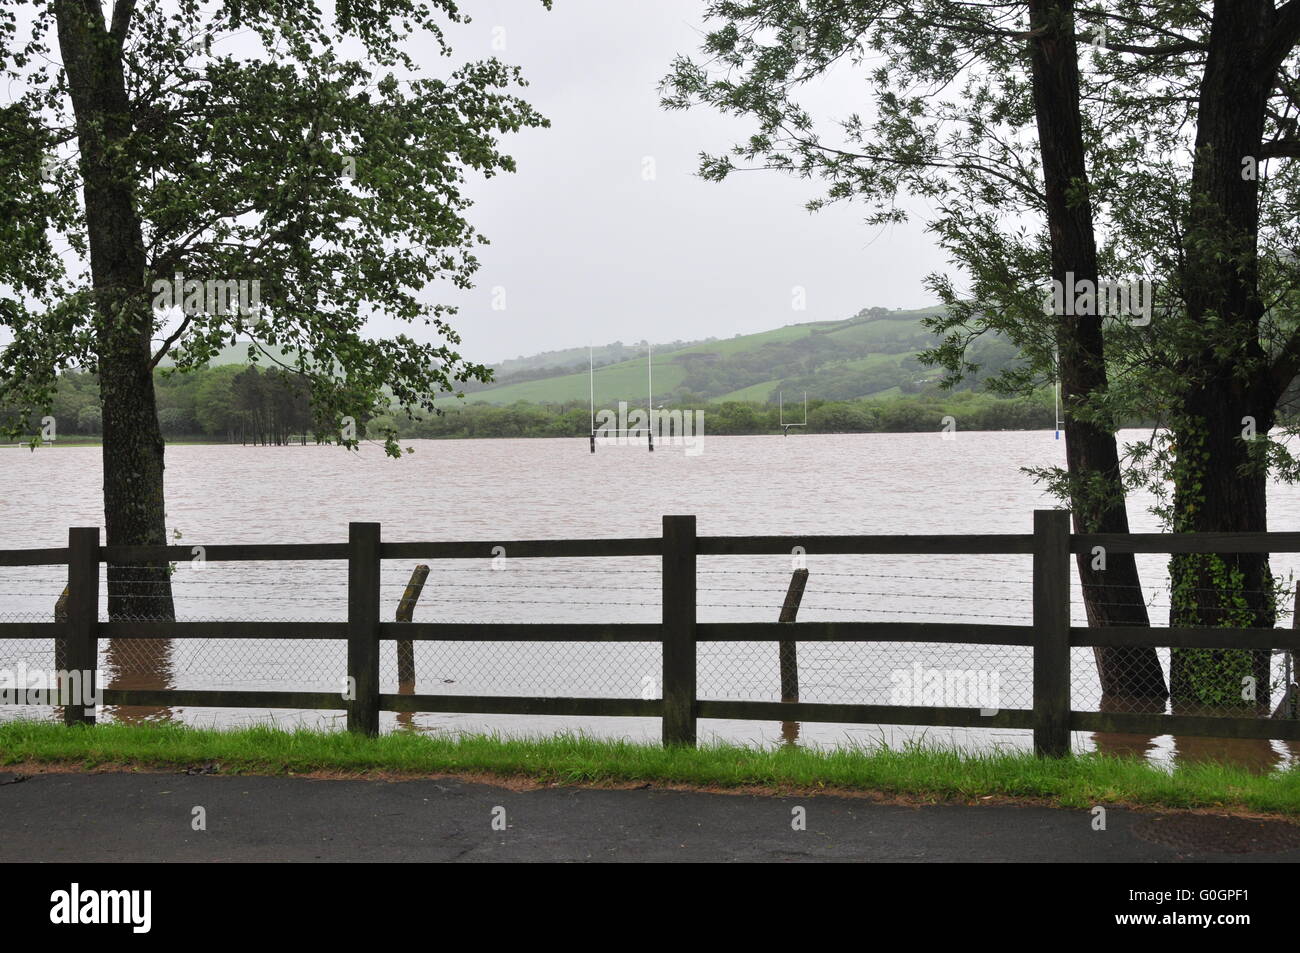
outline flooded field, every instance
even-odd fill
[[[665,513],[696,514],[701,535],[856,533],[1028,533],[1034,508],[1052,505],[1020,468],[1063,463],[1064,447],[1050,432],[962,433],[949,442],[934,434],[894,434],[707,437],[698,456],[674,448],[606,447],[591,455],[584,440],[415,441],[416,453],[394,461],[372,446],[354,455],[332,447],[173,446],[168,449],[168,526],[184,546],[239,542],[343,542],[349,520],[381,521],[386,541],[657,536]],[[493,560],[489,551],[482,560],[434,560],[414,620],[456,622],[658,622],[661,612],[657,558]],[[811,556],[800,620],[870,620],[1023,624],[1030,621],[1030,557]],[[656,698],[661,663],[658,644],[416,643],[416,693]],[[101,642],[101,666],[114,686],[334,691],[345,671],[343,642],[213,640]],[[1030,703],[1030,650],[1013,646],[802,643],[799,647],[801,701],[890,705],[917,671],[964,672],[996,689],[999,708],[1027,708]],[[342,621],[346,614],[346,570],[342,563],[179,563],[174,577],[178,617],[185,620]],[[98,447],[54,447],[35,451],[0,448],[0,502],[5,548],[65,545],[68,525],[102,525]],[[1026,731],[703,721],[700,736],[768,744],[793,736],[808,744],[932,741],[979,749],[1029,747]],[[699,621],[776,621],[791,573],[791,557],[701,557]],[[780,700],[777,647],[770,643],[705,643],[698,652],[700,698]],[[641,739],[659,738],[659,719],[425,714],[384,716],[384,726],[432,731],[493,730],[517,734],[570,730]],[[1290,763],[1298,753],[1285,743],[1079,734],[1076,747],[1145,752],[1157,760],[1225,755],[1259,766]],[[0,620],[49,621],[65,580],[55,567],[0,568]],[[341,713],[176,708],[163,711],[104,711],[103,717],[174,719],[196,724],[337,723]],[[1095,711],[1102,704],[1090,650],[1078,649],[1073,658],[1074,708]],[[1154,624],[1166,622],[1165,556],[1138,557]],[[53,648],[43,642],[0,641],[0,665],[49,666]],[[1300,489],[1278,486],[1270,499],[1272,529],[1300,528]],[[414,562],[384,562],[384,616],[391,619]],[[398,691],[395,643],[383,643],[383,691]],[[1140,499],[1129,504],[1135,532],[1159,529]],[[1276,557],[1275,571],[1287,576],[1297,568],[1293,557]],[[1074,623],[1085,624],[1076,588]]]

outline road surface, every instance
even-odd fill
[[[448,778],[392,781],[157,773],[40,773],[28,775],[0,772],[0,861],[41,859],[85,862],[376,861],[526,862],[531,861],[871,861],[875,862],[1064,861],[1093,862],[1194,861],[1294,862],[1300,859],[1300,826],[1280,822],[1179,813],[1158,814],[1108,808],[1105,830],[1095,830],[1091,811],[1000,804],[911,806],[832,796],[761,796],[666,790],[562,787],[518,790]],[[795,830],[801,807],[805,826]]]

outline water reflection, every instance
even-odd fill
[[[1148,759],[1157,753],[1156,736],[1103,732],[1093,732],[1092,737],[1098,752],[1119,757],[1133,757]],[[1124,713],[1163,714],[1167,711],[1165,699],[1137,696],[1103,695],[1098,707],[1099,711],[1105,713]]]
[[[106,640],[105,658],[106,664],[106,688],[125,690],[169,690],[175,688],[173,659],[174,645],[171,639],[115,639]],[[113,720],[130,724],[150,722],[172,722],[174,713],[172,707],[157,705],[139,706],[107,705],[103,709]]]
[[[1174,739],[1173,759],[1177,764],[1225,763],[1262,773],[1278,768],[1283,762],[1282,756],[1274,747],[1272,742],[1265,739],[1204,737],[1176,735]],[[1214,717],[1269,718],[1270,712],[1268,705],[1210,706],[1184,701],[1174,701],[1171,706],[1173,715]]]
[[[1135,757],[1154,762],[1167,760],[1176,765],[1222,763],[1261,774],[1300,763],[1300,743],[1261,739],[1212,737],[1176,734],[1151,735],[1105,732],[1095,732],[1091,735],[1097,752],[1120,757]],[[1267,718],[1270,714],[1266,705],[1245,705],[1228,708],[1185,702],[1168,703],[1155,699],[1104,695],[1098,708],[1101,712],[1116,713],[1169,714],[1186,716]],[[1161,739],[1172,739],[1167,756]]]

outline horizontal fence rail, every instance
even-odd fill
[[[1104,550],[1113,553],[1300,553],[1300,533],[1073,534],[1065,511],[1037,511],[1032,534],[922,535],[697,536],[694,516],[664,516],[661,538],[384,542],[377,523],[351,523],[348,542],[219,545],[103,546],[97,528],[71,528],[67,547],[0,550],[0,567],[65,566],[68,574],[67,607],[56,622],[0,622],[0,639],[54,640],[62,668],[93,673],[100,640],[224,639],[337,640],[347,643],[347,666],[336,692],[105,688],[97,695],[107,705],[343,710],[352,731],[375,735],[381,711],[532,715],[660,717],[665,744],[695,744],[698,719],[1031,729],[1039,754],[1068,754],[1071,731],[1300,740],[1300,720],[1071,710],[1070,649],[1074,647],[1152,647],[1300,651],[1300,631],[1291,629],[1079,627],[1069,624],[1072,556]],[[700,557],[791,555],[1032,555],[1032,625],[861,621],[697,622],[697,562]],[[699,644],[777,642],[783,648],[802,642],[882,642],[1020,646],[1032,649],[1032,708],[996,710],[958,707],[700,699],[696,686]],[[380,566],[384,559],[491,559],[502,551],[514,558],[659,557],[662,570],[662,615],[659,623],[441,623],[380,621]],[[380,691],[380,642],[527,642],[658,643],[662,650],[662,691],[659,698],[552,697],[390,693]],[[99,620],[100,567],[191,561],[200,551],[204,561],[338,561],[347,563],[347,619],[333,622]],[[62,712],[67,723],[94,721],[94,711],[70,704]]]

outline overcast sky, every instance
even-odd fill
[[[696,52],[703,31],[703,0],[557,0],[552,12],[529,0],[470,0],[473,23],[451,31],[457,61],[493,55],[522,67],[531,85],[524,96],[551,120],[552,126],[509,138],[507,151],[519,161],[518,173],[473,183],[471,221],[493,242],[482,250],[476,289],[463,295],[444,287],[431,297],[463,308],[454,325],[463,334],[465,356],[486,362],[586,343],[728,337],[790,323],[847,317],[867,306],[918,308],[931,302],[921,280],[946,264],[919,221],[883,230],[863,224],[864,208],[844,204],[811,215],[802,207],[820,186],[765,172],[742,173],[723,183],[707,183],[695,176],[699,151],[719,152],[749,131],[749,126],[703,109],[669,113],[660,108],[657,87],[675,54]],[[818,101],[839,104],[838,115],[868,106],[866,86],[843,81],[817,91]],[[806,311],[792,308],[792,287],[806,288]],[[654,162],[654,180],[642,178],[647,156]],[[504,38],[505,50],[492,50],[494,37]]]
[[[476,251],[481,262],[474,290],[463,293],[446,282],[427,288],[426,300],[460,306],[452,324],[463,336],[462,354],[485,363],[576,345],[734,336],[797,322],[843,319],[866,307],[911,308],[933,303],[922,285],[925,274],[947,268],[923,226],[926,208],[910,223],[885,229],[863,225],[864,207],[842,204],[811,215],[803,204],[822,193],[822,185],[761,171],[739,173],[724,183],[706,183],[696,176],[700,151],[719,153],[752,132],[752,125],[703,109],[669,113],[660,107],[658,87],[676,54],[696,54],[704,31],[704,0],[557,0],[549,13],[538,0],[469,0],[461,5],[474,22],[447,29],[455,53],[449,62],[422,36],[409,48],[426,72],[440,76],[464,62],[495,56],[522,68],[531,85],[521,92],[553,125],[506,138],[505,151],[518,161],[518,173],[485,180],[472,175],[466,191],[477,201],[468,218],[492,243]],[[809,91],[821,115],[837,117],[869,109],[870,95],[859,74],[844,74]],[[427,330],[380,319],[368,326],[375,336],[404,331],[418,337]],[[804,309],[794,308],[795,287],[803,289]]]

